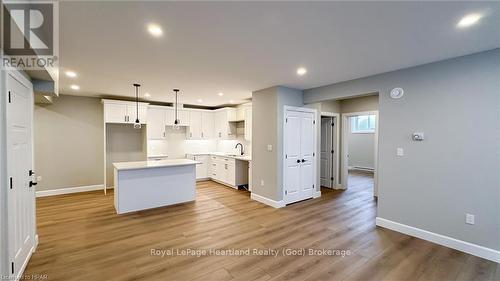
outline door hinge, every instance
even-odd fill
[[[14,274],[14,262],[11,262],[11,274]]]
[[[315,186],[315,185],[313,184],[312,186],[314,190]]]
[[[315,153],[313,153],[313,157],[315,157]]]
[[[334,177],[331,177],[332,182],[334,179]]]
[[[10,177],[10,189],[13,189],[13,179],[14,178]]]
[[[335,124],[333,123],[331,123],[332,128]]]
[[[11,103],[11,91],[8,91],[8,103]]]
[[[334,150],[331,150],[331,153],[334,154]]]
[[[287,155],[285,155],[286,160],[287,159]]]
[[[288,122],[288,118],[286,118],[286,124]]]
[[[285,190],[285,195],[287,195],[287,190]]]
[[[313,120],[313,124],[315,124],[315,120]]]

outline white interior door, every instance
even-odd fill
[[[291,110],[287,110],[285,114],[284,139],[285,162],[284,181],[284,200],[286,204],[299,201],[313,197],[316,179],[314,154],[315,148],[315,114],[311,112],[306,112]]]
[[[284,134],[283,136],[285,141],[285,165],[284,186],[285,190],[284,199],[285,203],[290,203],[299,201],[301,197],[300,192],[300,182],[301,154],[300,150],[301,146],[301,112],[291,111],[287,111],[286,116]]]
[[[307,112],[303,112],[301,115],[300,138],[301,165],[300,174],[300,200],[308,199],[313,197],[313,193],[315,186],[314,158],[314,138],[315,130],[314,121],[315,117],[313,113]]]
[[[9,185],[8,196],[8,224],[9,228],[8,235],[9,254],[11,274],[16,278],[21,275],[35,246],[35,188],[30,186],[31,176],[29,171],[33,169],[32,138],[33,91],[30,82],[19,77],[13,73],[8,73],[6,82],[9,99],[6,112],[7,118],[7,153]]]
[[[333,151],[332,146],[332,127],[333,121],[331,116],[327,118],[321,118],[321,134],[320,167],[320,178],[321,186],[332,188],[332,155]]]

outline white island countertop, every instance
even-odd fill
[[[114,168],[119,171],[124,170],[145,169],[149,168],[168,167],[182,166],[191,165],[201,164],[201,162],[196,161],[188,159],[167,159],[163,160],[152,160],[148,161],[126,162],[121,162],[113,163]]]

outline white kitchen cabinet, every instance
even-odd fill
[[[147,132],[147,138],[151,140],[162,140],[166,138],[166,110],[163,108],[150,106],[148,109]]]
[[[190,124],[186,131],[187,136],[186,137],[187,139],[196,140],[202,139],[202,112],[200,111],[194,111],[194,110],[189,112],[189,116]]]
[[[135,121],[138,117],[141,124],[146,124],[147,122],[147,106],[141,105],[137,107],[134,102],[134,104],[128,104],[127,107],[127,113],[129,117],[129,122],[127,123],[135,123]],[[138,111],[138,116],[137,113],[137,109]]]
[[[131,124],[135,123],[137,117],[136,113],[137,111],[135,102],[130,102],[110,100],[102,100],[104,107],[104,119],[105,123],[112,123]],[[141,124],[146,124],[147,120],[147,103],[139,103],[139,120]]]
[[[210,177],[214,180],[218,182],[232,187],[236,189],[239,187],[237,186],[248,184],[248,161],[237,160],[233,158],[229,157],[220,156],[212,155],[210,161],[211,161],[210,170]]]
[[[213,113],[205,111],[197,110],[191,110],[190,113],[190,122],[189,120],[190,125],[186,131],[186,138],[193,140],[204,140],[213,139],[214,122]]]
[[[249,108],[245,108],[245,112],[244,116],[245,120],[244,129],[244,136],[245,140],[250,141],[252,141],[252,109],[250,106]]]
[[[210,174],[208,174],[212,171],[208,168],[210,168],[210,156],[208,155],[197,155],[187,154],[187,158],[196,161],[201,162],[201,164],[196,164],[196,179],[198,180],[202,180],[210,178]]]
[[[214,115],[215,125],[215,138],[221,140],[232,139],[236,139],[236,123],[234,122],[236,119],[236,108],[224,108],[215,111]]]
[[[189,111],[184,109],[179,109],[177,118],[180,120],[179,126],[189,126],[190,124],[189,120],[190,116],[189,115]],[[172,126],[174,125],[175,115],[174,109],[171,107],[166,107],[167,112],[166,117],[166,125],[168,126]]]
[[[202,114],[202,120],[201,118],[202,123],[201,130],[202,128],[201,134],[201,138],[206,140],[215,138],[214,137],[214,114],[211,112],[203,111]]]

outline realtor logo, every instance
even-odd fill
[[[54,67],[57,60],[58,44],[58,28],[57,24],[58,8],[57,2],[42,2],[32,1],[28,2],[14,1],[12,2],[4,2],[2,34],[2,45],[5,52],[8,56],[2,60],[2,66],[7,67],[14,67],[22,69],[38,69],[46,67]]]

